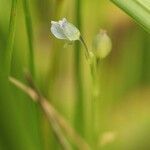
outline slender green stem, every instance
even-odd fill
[[[29,72],[32,74],[30,75],[34,78],[33,79],[37,78],[35,76],[35,72],[34,57],[34,53],[33,40],[34,42],[33,37],[33,35],[32,20],[29,7],[29,0],[22,0],[23,4],[25,20],[27,33],[27,38],[29,46],[29,55],[28,55]],[[40,149],[42,148],[41,137],[40,124],[40,116],[38,107],[35,104],[31,103],[30,104],[31,107],[30,110],[33,117],[31,122],[33,130],[34,137],[39,148]]]
[[[89,64],[90,69],[91,73],[92,81],[92,90],[91,107],[91,126],[90,124],[92,131],[91,129],[92,134],[91,139],[92,148],[95,150],[96,150],[97,146],[96,147],[97,142],[98,138],[97,140],[96,125],[97,107],[97,103],[99,95],[99,84],[98,77],[97,64],[96,59],[92,51],[89,51],[89,50],[83,38],[80,39],[81,42],[84,46],[86,51],[85,52],[86,57]]]
[[[29,65],[30,71],[33,77],[35,78],[35,70],[34,59],[34,55],[33,40],[33,36],[32,21],[30,12],[28,0],[23,0],[23,2],[24,12],[26,25],[28,41],[29,45]]]
[[[3,57],[4,69],[3,69],[7,76],[8,76],[10,72],[11,62],[12,54],[14,43],[15,33],[16,25],[17,5],[17,0],[12,0],[12,5],[10,19],[9,30],[8,41],[6,49],[3,53]]]
[[[96,146],[98,139],[97,135],[96,131],[97,132],[96,130],[97,126],[96,128],[97,120],[97,107],[99,95],[99,85],[98,74],[97,69],[96,60],[97,59],[93,58],[93,63],[92,63],[90,68],[91,68],[92,85],[92,89],[93,89],[92,93],[91,106],[91,114],[92,130],[93,128],[92,133],[93,131],[92,138],[92,146],[94,150],[98,149],[97,148],[97,144]]]
[[[63,130],[63,136],[68,137],[68,139],[72,141],[77,146],[78,150],[89,150],[91,149],[84,139],[76,132],[76,130],[70,126],[67,122],[52,105],[41,93],[35,85],[31,78],[29,79],[27,79],[29,83],[30,86],[31,84],[31,87],[25,85],[19,81],[12,77],[9,77],[9,81],[24,92],[25,93],[32,98],[32,100],[38,104],[40,106],[49,122],[50,123],[55,122],[55,126],[57,123],[57,127],[61,128]],[[57,137],[58,135],[60,139],[60,137],[61,135],[57,133]],[[58,131],[54,130],[54,132],[59,132],[60,130]],[[53,126],[56,130],[56,125],[55,127]]]
[[[75,82],[76,90],[76,94],[77,98],[76,96],[75,117],[75,127],[80,134],[81,132],[81,135],[84,135],[84,107],[82,106],[84,106],[83,102],[84,103],[83,93],[82,76],[82,61],[81,50],[80,50],[81,48],[80,43],[77,43],[75,47]],[[79,30],[80,28],[80,32],[82,27],[81,20],[81,10],[82,0],[76,0],[76,23]]]
[[[90,68],[91,75],[92,79],[92,90],[91,107],[91,118],[90,122],[91,122],[90,126],[92,134],[91,132],[91,140],[90,138],[91,144],[93,149],[96,150],[97,146],[95,145],[97,144],[96,123],[97,107],[97,102],[99,95],[99,85],[98,78],[97,65],[96,58],[92,51],[89,50],[87,46],[87,45],[82,37],[80,37],[80,41],[83,45],[85,49],[85,55]]]
[[[149,84],[150,82],[150,77],[149,79],[150,75],[150,68],[149,70],[150,62],[150,50],[149,52],[150,46],[150,37],[148,33],[142,31],[141,35],[142,39],[141,42],[142,40],[141,44],[142,42],[142,64],[141,77],[142,83],[147,84]]]
[[[90,58],[90,53],[86,44],[83,38],[82,37],[81,35],[80,40],[81,44],[82,43],[85,48],[86,52],[85,53],[87,59]]]

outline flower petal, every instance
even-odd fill
[[[58,22],[62,28],[68,24],[68,20],[67,22],[66,18],[64,18]]]
[[[57,22],[53,21],[51,22],[52,26],[51,27],[51,31],[54,35],[56,38],[61,39],[65,39],[71,41],[79,40],[80,36],[80,31],[72,24],[67,21],[66,18],[63,18],[63,19]]]
[[[52,23],[51,27],[51,31],[56,38],[61,39],[67,39],[66,34],[65,36],[64,32],[60,26],[60,24],[54,21],[51,21],[51,25]]]
[[[73,24],[69,23],[68,23],[62,28],[64,32],[64,33],[69,40],[72,41],[79,40],[80,36],[80,32],[79,31]]]

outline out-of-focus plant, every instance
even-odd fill
[[[112,43],[110,37],[108,36],[106,31],[104,30],[100,30],[99,34],[97,34],[97,35],[93,41],[93,45],[94,53],[97,58],[98,59],[102,59],[106,57],[108,55],[109,55],[110,52],[112,48]]]
[[[48,101],[40,92],[34,83],[30,74],[26,74],[26,79],[28,83],[31,86],[27,86],[22,83],[14,78],[13,77],[9,77],[9,81],[25,93],[30,97],[32,98],[33,102],[36,102],[41,108],[47,118],[48,121],[52,127],[53,131],[59,142],[63,150],[70,150],[72,149],[69,142],[67,141],[71,141],[66,139],[68,137],[76,146],[79,150],[85,149],[86,150],[90,150],[90,147],[86,142],[66,121]]]
[[[131,90],[137,88],[142,82],[148,85],[150,80],[149,76],[150,52],[149,35],[138,28],[133,30],[134,24],[129,23],[122,17],[116,21],[108,19],[112,23],[109,27],[113,35],[119,46],[119,50],[115,43],[113,54],[111,60],[104,61],[111,51],[112,47],[112,42],[105,30],[101,30],[94,38],[92,47],[90,50],[85,41],[89,40],[94,29],[93,26],[105,26],[107,21],[107,17],[111,17],[111,9],[106,1],[97,1],[91,6],[92,2],[81,0],[69,1],[59,0],[51,1],[47,0],[43,1],[36,1],[22,0],[23,5],[20,5],[20,1],[16,0],[5,1],[1,0],[0,3],[0,82],[0,149],[5,150],[13,150],[20,149],[22,150],[61,149],[67,150],[74,149],[89,150],[92,146],[92,150],[103,149],[107,149],[107,145],[114,141],[118,143],[126,138],[127,144],[121,144],[121,148],[115,147],[115,143],[108,148],[113,149],[137,149],[141,143],[145,147],[149,146],[148,140],[145,140],[145,135],[142,133],[149,131],[143,126],[139,124],[141,118],[145,122],[149,122],[148,117],[144,119],[137,114],[143,109],[136,110],[132,120],[137,119],[136,125],[132,125],[130,120],[126,118],[134,113],[121,109],[125,107],[129,110],[131,106],[128,102]],[[141,25],[144,29],[150,33],[150,4],[149,0],[110,0],[121,8]],[[66,20],[65,18],[59,21],[52,21],[51,31],[56,38],[73,43],[76,41],[74,55],[70,50],[64,53],[59,42],[54,39],[48,40],[49,20],[66,15],[75,21],[76,26]],[[145,93],[145,85],[142,87],[144,96],[139,96],[133,95],[130,101],[137,106],[137,100],[141,97],[140,105],[146,110],[143,101],[149,100],[149,90]],[[23,84],[21,79],[23,74],[22,70],[26,65],[33,78],[33,80],[25,80],[27,85]],[[130,129],[134,128],[138,125],[139,132],[142,129],[138,137],[135,131],[132,130],[134,136],[130,136]],[[89,23],[90,15],[89,9],[87,12],[88,5],[98,13],[91,15],[92,19]],[[34,111],[36,104],[42,109],[43,113],[42,119],[37,117],[37,113],[42,114],[39,109]],[[22,93],[10,84],[8,81],[9,74],[17,78],[9,78],[10,82],[20,89],[25,93]],[[73,57],[67,65],[62,65],[69,60],[63,57],[68,55]],[[60,97],[55,92],[56,87],[58,89],[63,88],[64,92],[60,92]],[[128,140],[137,137],[141,142],[135,142],[135,146],[131,146],[134,140]],[[118,105],[118,100],[123,103],[123,107],[118,107],[119,113],[115,111]],[[83,39],[84,28],[88,28],[87,35]],[[108,15],[101,18],[98,14],[103,15],[106,11]],[[49,73],[45,79],[43,70]],[[68,5],[74,9],[69,9],[69,16],[68,9],[64,8]],[[69,118],[70,123],[66,121],[63,115]],[[50,60],[49,69],[45,63]],[[115,140],[116,134],[119,133],[119,139]],[[39,72],[34,73],[37,65]],[[37,64],[34,64],[34,49],[35,51],[35,60]],[[122,131],[125,131],[125,135],[121,137]],[[85,53],[85,64],[82,54]],[[30,101],[26,94],[35,102]],[[84,47],[82,53],[81,49],[82,43]],[[122,118],[126,120],[121,125]],[[63,78],[67,76],[67,83]],[[123,101],[123,96],[128,97]],[[50,54],[49,58],[44,55]],[[45,132],[41,134],[40,129]],[[111,131],[103,131],[109,129],[110,127]],[[46,48],[49,51],[42,51]],[[68,99],[69,95],[69,102],[64,100]],[[125,114],[121,114],[120,109]],[[24,17],[21,15],[24,11]],[[129,125],[124,123],[128,121]],[[23,36],[26,32],[27,36]],[[73,124],[74,128],[69,123]],[[144,135],[142,140],[141,135]],[[3,8],[4,3],[6,7]],[[132,36],[130,32],[132,29]],[[43,85],[43,78],[45,81]],[[8,33],[6,33],[8,27]],[[118,115],[116,120],[116,114]],[[25,21],[25,26],[23,20]]]

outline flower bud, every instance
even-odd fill
[[[106,57],[110,52],[112,48],[112,43],[110,38],[107,34],[105,30],[100,30],[100,32],[95,38],[93,42],[93,47],[94,53],[97,59],[102,59]]]
[[[80,32],[74,25],[70,23],[64,18],[63,19],[57,22],[53,21],[51,21],[51,31],[56,38],[61,39],[72,41],[79,40],[80,36]]]

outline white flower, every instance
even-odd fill
[[[74,25],[70,23],[64,18],[63,19],[57,22],[53,21],[51,21],[51,31],[56,38],[61,39],[72,41],[79,40],[80,38],[80,32]]]

